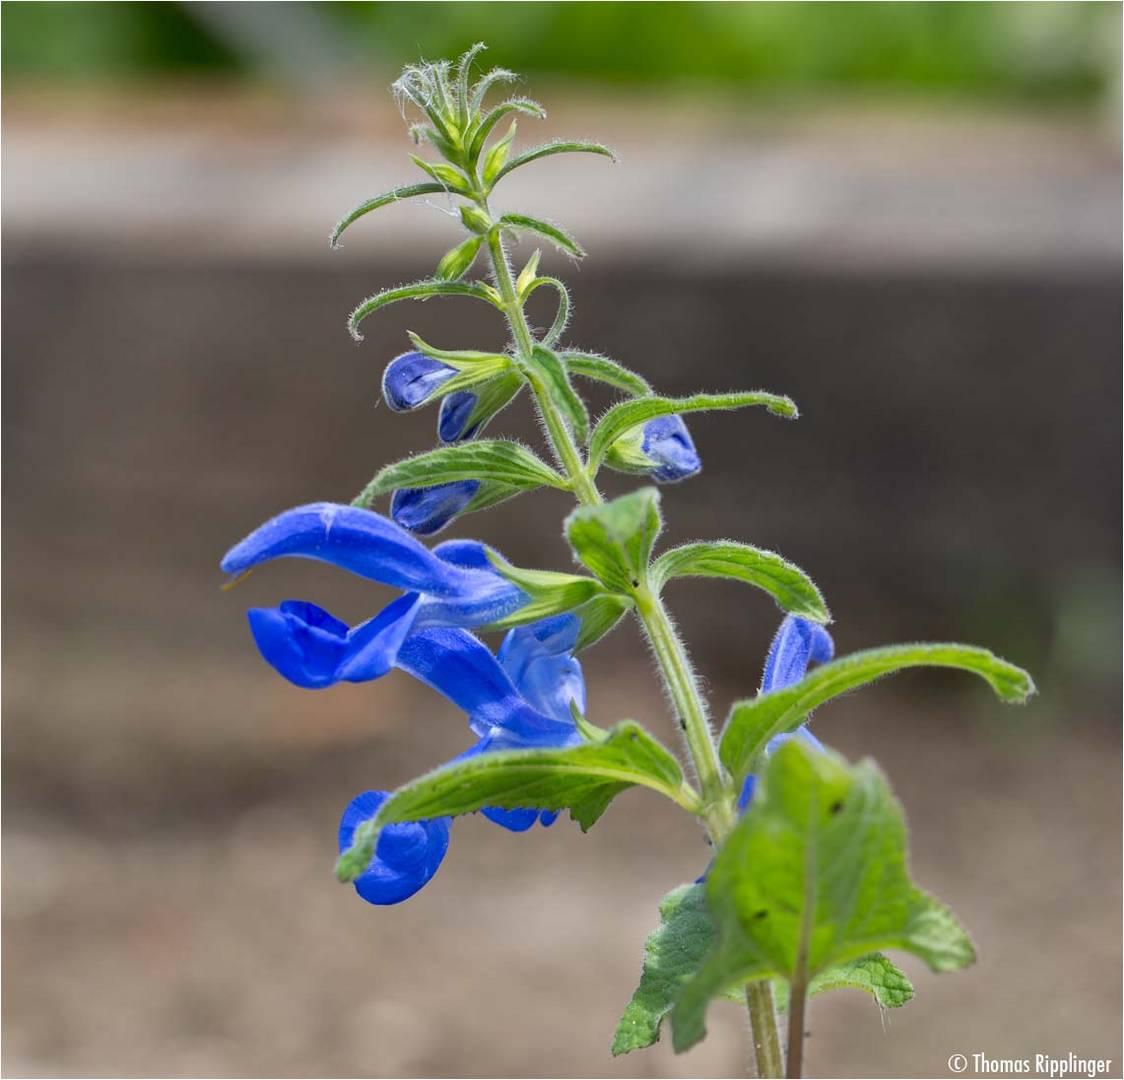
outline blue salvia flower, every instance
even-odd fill
[[[477,394],[467,390],[459,390],[449,394],[442,400],[438,420],[438,437],[444,443],[454,443],[471,439],[478,431],[484,418],[479,419],[469,428],[469,421],[479,399]]]
[[[696,474],[701,468],[701,461],[685,424],[680,416],[672,415],[649,420],[642,428],[641,452],[654,464],[650,476],[659,482],[675,482]]]
[[[303,687],[317,688],[341,681],[362,681],[381,676],[393,666],[399,649],[410,633],[431,627],[486,625],[514,612],[527,603],[527,595],[494,571],[483,545],[473,541],[452,541],[430,550],[392,521],[365,509],[328,503],[317,503],[289,510],[261,526],[228,552],[221,564],[224,571],[235,576],[277,557],[302,557],[330,563],[366,578],[402,589],[405,593],[372,619],[351,629],[314,604],[290,600],[276,608],[251,610],[248,615],[253,634],[263,656],[289,680]]]
[[[425,487],[398,488],[393,494],[390,509],[393,520],[399,525],[413,533],[425,536],[435,534],[444,528],[470,504],[480,487],[480,480],[471,479],[454,481]]]
[[[477,741],[455,761],[498,750],[565,747],[582,741],[570,712],[571,701],[584,710],[585,690],[579,662],[571,655],[580,623],[576,616],[564,615],[508,632],[497,658],[469,632],[455,628],[430,629],[411,634],[398,652],[397,666],[438,691],[464,711]],[[393,904],[407,898],[432,878],[448,846],[449,817],[402,825],[389,825],[382,830],[370,866],[355,882],[359,895],[372,904]],[[344,811],[339,832],[339,852],[349,849],[357,826],[374,815],[388,796],[383,791],[361,793]],[[526,831],[537,821],[548,827],[558,814],[531,809],[484,808],[485,817],[512,831]]]
[[[624,434],[610,447],[605,461],[613,467],[628,472],[644,474],[661,483],[677,482],[695,474],[701,470],[701,460],[682,417],[675,414],[654,418]]]
[[[432,878],[447,851],[451,819],[446,817],[423,822],[390,824],[381,830],[372,860],[365,872],[354,881],[355,889],[363,899],[372,904],[387,905],[398,903],[412,896]],[[386,791],[367,791],[353,799],[344,812],[339,827],[338,842],[341,853],[350,847],[357,827],[374,816],[389,796]]]
[[[830,661],[834,653],[834,643],[829,633],[820,625],[799,617],[790,615],[784,619],[769,649],[759,693],[782,689],[801,680],[810,664]],[[766,754],[774,752],[780,744],[799,736],[820,751],[824,747],[805,724],[796,731],[777,735],[766,746]],[[752,774],[747,776],[738,800],[738,811],[744,811],[752,799],[757,779]]]
[[[383,395],[390,408],[396,411],[408,411],[423,405],[446,382],[458,373],[456,369],[417,351],[412,351],[400,355],[391,361],[385,370],[383,378]]]

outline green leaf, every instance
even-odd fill
[[[490,147],[484,155],[481,173],[482,180],[485,185],[490,185],[496,178],[507,159],[517,128],[517,122],[513,120],[506,135]]]
[[[594,824],[615,796],[633,786],[646,786],[695,811],[698,797],[685,781],[676,758],[634,721],[623,721],[612,728],[602,740],[568,748],[493,752],[455,761],[404,786],[383,804],[375,818],[357,827],[352,848],[342,854],[335,870],[341,881],[352,880],[365,870],[373,853],[379,829],[387,824],[469,813],[486,807],[566,810],[585,832]]]
[[[713,946],[716,934],[715,924],[707,908],[704,890],[699,884],[681,886],[666,895],[659,905],[660,925],[648,936],[640,982],[621,1018],[610,1051],[615,1056],[653,1045],[658,1040],[663,1019],[673,1006],[683,983],[694,974]]]
[[[513,98],[494,107],[479,122],[467,138],[470,164],[475,165],[483,148],[484,142],[497,123],[513,111],[539,119],[545,118],[546,112],[540,104],[528,98]]]
[[[542,377],[548,395],[561,412],[579,445],[584,446],[589,437],[589,416],[584,403],[571,384],[566,370],[559,358],[548,348],[538,345],[532,350],[531,365]]]
[[[452,165],[430,162],[415,155],[411,154],[410,159],[421,169],[429,175],[445,190],[459,195],[466,196],[470,194],[466,179],[462,173]]]
[[[480,111],[485,97],[488,92],[494,85],[504,82],[517,82],[519,78],[517,74],[507,69],[499,68],[494,68],[480,78],[473,87],[470,105],[470,112],[475,113]]]
[[[460,370],[464,370],[476,365],[485,365],[498,370],[501,363],[511,368],[511,358],[507,354],[474,350],[447,350],[436,347],[426,342],[413,331],[407,331],[407,335],[417,350],[432,358],[439,360]]]
[[[444,281],[449,281],[461,278],[471,267],[475,261],[483,241],[483,236],[472,236],[456,246],[444,255],[438,264],[435,273],[435,278]]]
[[[349,332],[354,340],[362,341],[363,337],[357,328],[367,316],[384,307],[396,302],[409,299],[425,300],[435,296],[467,296],[486,301],[494,306],[502,308],[502,302],[491,287],[478,282],[470,283],[430,280],[425,280],[379,292],[364,300],[353,310],[348,321]]]
[[[329,239],[330,247],[336,249],[340,247],[340,237],[347,228],[361,217],[372,211],[393,203],[424,194],[440,194],[446,191],[445,185],[433,182],[426,182],[403,186],[368,200],[356,207],[341,219],[332,230]]]
[[[662,528],[659,506],[659,495],[655,488],[646,487],[601,505],[579,507],[565,521],[565,531],[570,543],[579,560],[612,591],[628,595],[645,579],[651,550]]]
[[[591,577],[541,570],[532,570],[515,567],[489,548],[488,557],[501,575],[524,591],[531,599],[518,611],[481,629],[486,630],[499,630],[536,621],[577,608],[605,592],[601,583]]]
[[[654,563],[652,569],[655,591],[661,590],[668,579],[683,576],[716,577],[734,579],[760,588],[771,594],[783,611],[821,623],[830,622],[830,615],[818,588],[801,569],[773,552],[734,542],[697,542],[669,550]]]
[[[478,440],[435,449],[387,466],[380,470],[354,501],[354,505],[367,506],[380,495],[404,487],[426,487],[458,480],[476,479],[493,481],[512,488],[531,489],[545,485],[565,490],[568,482],[523,446],[507,440]]]
[[[571,374],[607,384],[624,391],[634,397],[641,397],[653,394],[651,386],[643,377],[612,360],[599,354],[576,351],[566,351],[559,354]]]
[[[568,232],[556,225],[522,214],[507,213],[502,216],[498,223],[501,227],[532,232],[549,240],[562,251],[576,258],[584,258],[586,253]]]
[[[590,467],[595,468],[600,466],[610,446],[631,429],[655,417],[702,410],[727,410],[753,406],[764,406],[773,414],[789,418],[797,417],[797,408],[789,397],[755,391],[717,394],[699,394],[684,398],[646,397],[620,403],[607,411],[595,428],[590,443]]]
[[[833,989],[858,989],[870,994],[881,1008],[898,1008],[908,1003],[914,997],[914,987],[906,975],[882,953],[872,953],[847,963],[825,969],[810,980],[807,996],[813,997]],[[777,1008],[787,1012],[789,993],[788,983],[778,978],[774,987]]]
[[[633,605],[630,599],[614,593],[607,593],[596,597],[574,610],[582,622],[575,648],[575,652],[581,651],[600,640],[616,626],[624,615]]]
[[[708,908],[703,884],[678,886],[660,902],[660,925],[647,937],[641,980],[620,1020],[611,1049],[614,1056],[651,1046],[659,1040],[662,1021],[673,1007],[683,984],[696,973],[714,946],[718,930]],[[827,968],[811,979],[808,990],[809,997],[837,988],[857,988],[870,994],[881,1008],[895,1008],[907,1004],[915,994],[909,979],[883,954],[873,953],[840,965]],[[786,980],[777,978],[774,989],[779,1010],[786,1010],[790,990]],[[726,996],[741,1001],[744,990],[742,984],[727,989]]]
[[[548,348],[554,345],[564,331],[569,319],[570,305],[569,293],[564,283],[557,278],[546,276],[541,276],[533,279],[523,292],[524,301],[530,296],[533,291],[543,285],[548,285],[555,289],[559,297],[559,306],[554,320],[549,330],[541,339],[541,344]]]
[[[774,976],[804,990],[816,975],[877,951],[893,947],[915,954],[937,972],[962,968],[976,959],[972,942],[947,909],[911,883],[906,865],[906,830],[902,813],[879,769],[869,760],[852,767],[834,754],[817,752],[799,740],[790,740],[769,757],[757,795],[716,856],[706,879],[706,901],[717,927],[718,939],[699,970],[683,985],[672,1013],[675,1050],[684,1051],[704,1037],[707,1003],[733,986]]]
[[[528,288],[537,275],[538,266],[541,258],[541,249],[536,249],[529,258],[518,276],[516,283],[516,291],[520,299],[524,301],[529,294]]]
[[[987,681],[1000,699],[1008,703],[1023,703],[1036,690],[1028,673],[982,648],[957,644],[908,644],[861,651],[819,666],[794,685],[736,703],[722,733],[719,750],[722,762],[738,781],[752,768],[755,759],[775,735],[795,730],[816,707],[841,694],[868,684],[888,674],[914,667],[947,667],[974,673]]]
[[[560,140],[529,149],[518,155],[504,166],[494,178],[493,185],[513,170],[534,161],[547,156],[564,153],[590,153],[608,157],[616,164],[618,156],[609,148],[599,143],[584,141],[564,141]]]

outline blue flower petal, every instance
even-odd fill
[[[831,659],[834,652],[834,645],[830,634],[820,625],[799,617],[790,615],[785,618],[773,640],[767,658],[761,686],[761,693],[786,687],[797,682],[803,677],[810,662],[825,662]]]
[[[448,848],[451,819],[444,817],[413,823],[390,824],[381,830],[373,857],[366,871],[354,881],[356,891],[367,902],[377,905],[388,905],[401,902],[420,890],[434,875]],[[350,848],[356,827],[372,818],[389,796],[389,792],[372,790],[362,793],[350,802],[343,812],[338,833],[338,843],[340,854]]]
[[[418,535],[431,535],[446,527],[472,500],[480,486],[480,480],[462,480],[418,488],[405,488],[394,491],[391,503],[391,516],[397,524]]]
[[[642,452],[654,464],[650,474],[656,481],[665,483],[680,481],[698,472],[701,468],[701,461],[684,421],[679,415],[656,417],[644,424],[641,445]]]
[[[307,558],[331,563],[356,574],[388,585],[451,596],[464,591],[467,583],[405,530],[380,514],[355,507],[325,502],[309,504],[286,511],[262,525],[230,550],[221,562],[222,569],[229,574],[238,574],[269,560],[285,556]]]
[[[539,822],[545,827],[552,825],[559,815],[557,811],[541,811],[533,809],[524,809],[506,810],[498,808],[490,807],[482,810],[483,815],[494,823],[512,832],[525,832]]]
[[[570,612],[510,630],[499,648],[497,659],[525,700],[539,711],[559,721],[568,722],[572,719],[570,707],[573,702],[583,715],[586,710],[586,693],[581,663],[572,655],[580,628],[580,619]]]
[[[783,689],[802,679],[810,663],[828,662],[834,654],[834,643],[829,633],[820,625],[799,617],[790,615],[784,619],[770,646],[762,680],[761,693]],[[770,739],[766,747],[766,754],[770,754],[786,741],[799,736],[820,751],[825,748],[804,724],[803,725],[794,732],[782,733]],[[751,802],[756,784],[756,777],[751,774],[746,777],[737,802],[738,811],[742,813]]]
[[[285,556],[307,558],[327,562],[369,579],[424,594],[419,613],[419,625],[483,625],[506,616],[527,603],[527,595],[499,575],[489,563],[487,568],[459,565],[430,551],[409,533],[385,517],[361,508],[328,503],[316,503],[286,511],[258,528],[228,552],[221,565],[225,572],[236,575],[273,558]]]
[[[422,404],[447,381],[456,374],[456,369],[419,352],[414,351],[402,354],[392,360],[385,370],[383,380],[383,395],[392,411],[408,411]]]
[[[298,601],[286,601],[277,608],[253,608],[247,613],[251,630],[262,656],[283,676],[298,686],[315,690],[328,687],[341,681],[360,682],[380,678],[394,666],[399,648],[412,627],[419,605],[419,595],[410,593],[391,603],[377,616],[351,629],[315,604]]]
[[[468,714],[470,727],[482,740],[464,756],[491,750],[565,746],[580,742],[580,736],[569,716],[564,722],[540,713],[525,701],[495,658],[483,643],[465,630],[453,628],[436,628],[413,632],[398,651],[397,663],[399,667],[436,690]]]
[[[438,418],[438,438],[445,443],[453,443],[470,439],[476,434],[480,427],[480,420],[470,428],[467,425],[479,397],[471,391],[461,390],[448,394],[442,401]]]

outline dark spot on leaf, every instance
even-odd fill
[[[634,588],[638,588],[640,584],[639,580],[633,577],[631,583]]]
[[[830,805],[829,810],[832,815],[838,814],[843,809],[843,804],[841,800],[837,800]]]
[[[765,918],[768,914],[767,910],[761,910],[753,913],[753,920],[759,920]]]

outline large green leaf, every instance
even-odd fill
[[[774,552],[735,542],[722,541],[691,543],[665,552],[652,566],[654,586],[658,592],[670,578],[684,576],[718,577],[737,580],[761,588],[770,594],[784,611],[819,623],[830,622],[830,615],[820,591],[806,573]]]
[[[666,895],[659,904],[660,924],[647,938],[640,982],[620,1019],[611,1048],[613,1056],[650,1046],[658,1040],[663,1019],[672,1008],[683,983],[695,973],[714,944],[715,926],[707,907],[702,884],[682,885]]]
[[[915,954],[937,972],[962,968],[976,959],[973,944],[948,909],[913,885],[907,872],[905,823],[901,811],[880,771],[870,760],[851,767],[835,754],[818,752],[799,740],[790,740],[769,757],[758,794],[719,850],[706,879],[706,902],[717,926],[718,940],[697,972],[683,985],[672,1012],[675,1050],[685,1051],[705,1035],[705,1013],[711,999],[748,981],[780,977],[796,992],[806,992],[810,981],[821,973],[883,949],[896,948]]]
[[[659,495],[654,487],[641,489],[603,504],[578,508],[566,519],[565,530],[570,543],[579,560],[612,591],[630,595],[645,577],[651,551],[662,527],[659,509]]]
[[[438,448],[387,466],[380,470],[353,503],[364,507],[383,494],[403,487],[426,487],[459,480],[475,479],[495,482],[508,488],[531,489],[546,485],[566,490],[567,481],[527,449],[516,443],[506,440],[479,440]]]
[[[957,644],[908,644],[861,651],[819,666],[794,685],[736,703],[721,735],[720,756],[727,769],[739,781],[751,768],[756,758],[775,735],[795,730],[816,707],[839,695],[870,683],[888,674],[914,667],[941,667],[958,669],[973,673],[987,681],[1000,699],[1008,703],[1022,703],[1035,691],[1034,684],[1027,672],[982,648]]]
[[[334,249],[340,247],[340,237],[349,226],[361,217],[374,210],[393,203],[421,195],[443,193],[447,190],[444,184],[436,182],[424,182],[396,188],[388,192],[368,200],[356,207],[341,219],[332,230],[329,239],[330,246]]]
[[[891,961],[881,953],[872,953],[847,963],[825,969],[809,980],[808,997],[814,997],[833,989],[857,989],[870,994],[881,1008],[899,1008],[911,1001],[914,995],[914,987],[906,975]],[[783,980],[776,980],[775,997],[777,1008],[787,1012],[789,996],[789,984]]]
[[[353,880],[368,867],[380,828],[388,824],[470,813],[486,807],[567,810],[585,832],[597,821],[614,797],[632,786],[647,786],[694,812],[698,807],[697,796],[684,779],[677,759],[642,727],[631,720],[615,725],[603,739],[568,748],[486,753],[451,763],[404,786],[382,805],[376,817],[357,828],[352,847],[340,856],[336,871],[340,880]]]
[[[654,396],[623,402],[609,409],[598,423],[591,437],[590,446],[590,464],[593,469],[601,464],[611,444],[631,429],[656,417],[695,411],[712,410],[728,410],[754,406],[763,406],[776,415],[791,419],[798,415],[795,403],[788,397],[760,391],[714,394],[699,394],[677,399]]]
[[[647,938],[641,979],[617,1027],[611,1053],[618,1055],[653,1045],[658,1040],[663,1019],[673,1007],[683,984],[694,975],[715,944],[717,929],[706,903],[704,886],[697,884],[680,886],[665,896],[659,906],[660,924]],[[885,956],[874,953],[824,970],[809,982],[809,997],[837,988],[855,988],[869,993],[882,1008],[901,1007],[913,997],[913,987],[903,973]],[[788,983],[778,979],[776,989],[778,1006],[785,1009],[788,998]],[[742,999],[742,986],[728,989],[728,997]]]

